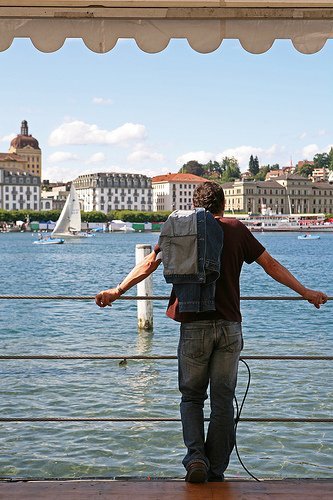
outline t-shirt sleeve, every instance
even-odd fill
[[[158,244],[156,244],[154,248],[155,256],[155,260],[162,260],[162,251]]]
[[[257,260],[260,256],[265,250],[265,248],[254,236],[246,226],[242,224],[243,228],[244,254],[244,259],[247,264],[250,264]]]

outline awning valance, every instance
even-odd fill
[[[39,50],[46,52],[52,52],[61,48],[66,38],[82,38],[87,47],[96,52],[103,53],[112,49],[120,38],[133,38],[141,49],[150,53],[158,52],[164,49],[172,38],[185,38],[193,49],[199,52],[206,53],[216,50],[224,39],[238,39],[246,50],[253,53],[261,53],[267,51],[277,39],[290,39],[298,51],[308,54],[319,51],[328,39],[333,38],[333,0],[228,0],[224,1],[208,0],[123,0],[119,1],[101,0],[24,0],[18,1],[0,0],[0,50],[6,50],[11,44],[14,38],[28,37]]]

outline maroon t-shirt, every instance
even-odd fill
[[[240,287],[239,282],[241,269],[244,262],[249,264],[255,261],[266,250],[247,228],[245,225],[236,219],[219,217],[215,219],[222,225],[224,232],[224,240],[221,258],[221,269],[220,276],[216,282],[215,306],[217,310],[199,313],[179,313],[178,300],[172,290],[166,314],[171,318],[180,322],[189,322],[208,319],[224,319],[224,320],[241,322],[240,303]],[[158,253],[160,247],[156,246],[154,251]]]

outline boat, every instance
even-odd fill
[[[33,244],[44,245],[51,245],[58,244],[62,244],[66,241],[62,238],[52,238],[51,236],[43,237],[44,236],[40,234],[37,241],[33,241]]]
[[[298,239],[303,240],[316,240],[320,239],[320,236],[319,235],[305,234],[304,235],[300,235],[299,234]]]
[[[53,230],[51,236],[56,238],[77,237],[77,238],[86,237],[86,233],[81,233],[81,217],[79,199],[77,194],[73,182],[71,185],[70,191],[65,204]]]

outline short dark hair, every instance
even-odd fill
[[[221,186],[215,182],[210,181],[206,181],[199,185],[197,187],[194,191],[193,196],[193,205],[197,208],[202,207],[214,214],[219,214],[224,208],[224,192],[222,186]]]

